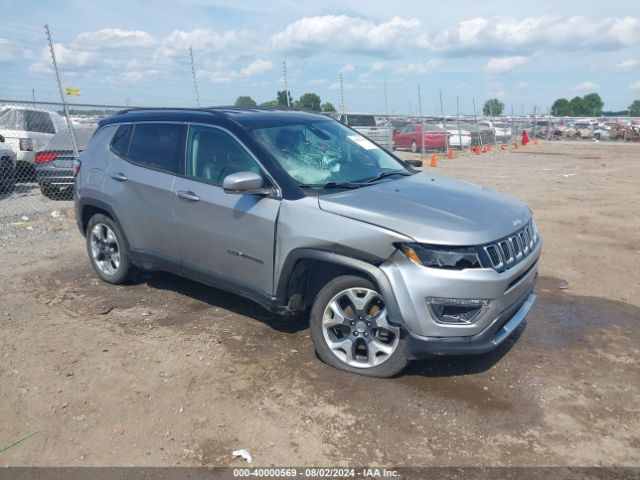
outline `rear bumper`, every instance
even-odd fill
[[[457,355],[480,354],[488,352],[498,347],[522,324],[536,300],[532,285],[530,290],[526,293],[524,298],[517,302],[513,307],[506,311],[481,333],[468,337],[424,337],[409,333],[407,339],[407,348],[410,358],[416,359],[434,355]]]
[[[49,166],[36,165],[36,175],[37,181],[40,185],[55,186],[74,186],[74,178],[72,174],[72,169],[60,168]]]

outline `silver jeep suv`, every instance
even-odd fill
[[[108,283],[123,284],[134,269],[169,271],[250,298],[276,314],[291,315],[309,311],[311,337],[319,358],[334,367],[369,376],[388,377],[399,373],[411,359],[437,354],[485,353],[499,345],[521,324],[536,299],[533,292],[542,245],[529,208],[517,199],[468,183],[416,171],[357,132],[332,119],[304,112],[250,109],[188,109],[127,110],[101,122],[93,138],[74,166],[77,223],[86,240],[89,257],[98,275]]]

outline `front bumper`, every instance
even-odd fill
[[[476,335],[468,337],[423,337],[409,333],[407,337],[407,349],[410,357],[415,359],[435,355],[457,355],[480,354],[488,352],[496,348],[501,344],[521,325],[536,299],[532,285],[531,289],[522,302],[518,303],[498,318],[487,328],[482,332]]]
[[[491,268],[459,270],[443,270],[415,265],[399,251],[380,267],[388,279],[398,307],[397,322],[403,324],[407,335],[408,349],[411,356],[418,357],[427,354],[452,354],[483,353],[497,347],[521,324],[535,301],[534,289],[536,281],[542,242],[538,242],[528,257],[506,271],[499,272]],[[444,323],[436,318],[428,305],[429,297],[482,300],[486,302],[484,309],[472,323]]]

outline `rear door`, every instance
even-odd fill
[[[32,141],[34,151],[36,152],[47,148],[49,143],[55,134],[56,133],[56,129],[48,112],[33,110],[25,110],[25,117],[26,129]]]
[[[271,294],[273,289],[273,263],[275,244],[275,228],[280,205],[280,199],[256,195],[244,195],[228,194],[223,191],[222,184],[225,176],[242,171],[253,171],[267,177],[263,170],[246,148],[229,131],[213,126],[191,125],[189,129],[187,144],[187,174],[185,178],[176,178],[173,188],[176,233],[185,273],[191,276],[202,276],[203,281],[208,282],[212,280],[224,283],[226,287],[262,294]]]
[[[151,122],[122,125],[115,134],[111,144],[111,149],[114,154],[104,184],[104,195],[113,207],[132,249],[174,263],[179,263],[179,258],[173,220],[173,202],[174,196],[172,189],[176,175],[184,173],[184,148],[186,125],[180,123]]]

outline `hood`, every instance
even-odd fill
[[[508,235],[524,226],[531,218],[530,210],[524,203],[510,196],[463,181],[450,178],[419,173],[411,176],[389,181],[384,181],[374,185],[319,197],[319,206],[324,211],[361,221],[392,230],[412,238],[417,242],[430,244],[466,246],[488,243]]]

